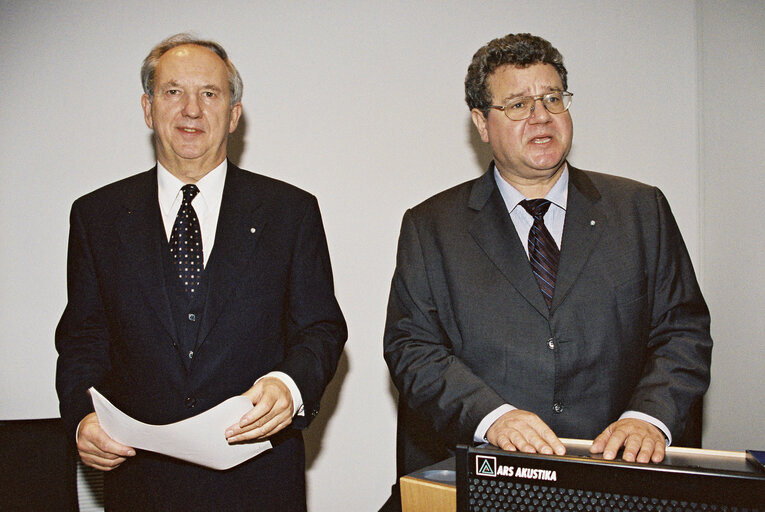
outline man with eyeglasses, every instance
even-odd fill
[[[621,449],[623,461],[661,462],[667,444],[682,437],[689,410],[708,388],[711,347],[709,316],[685,247],[667,201],[658,189],[619,177],[576,169],[566,161],[572,144],[571,93],[567,91],[567,72],[561,55],[547,40],[527,34],[512,34],[489,42],[474,55],[465,80],[466,99],[481,140],[490,145],[494,159],[485,175],[439,194],[405,212],[388,307],[383,355],[400,394],[397,451],[398,476],[447,458],[456,443],[488,442],[506,450],[559,455],[566,453],[560,437],[595,439],[590,450],[613,460]]]

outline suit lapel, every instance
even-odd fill
[[[599,204],[600,194],[590,179],[584,172],[569,166],[569,186],[559,268],[551,309],[553,310],[564,300],[574,283],[578,278],[591,252],[604,231],[607,214]]]
[[[161,227],[161,215],[158,202],[156,167],[142,175],[135,186],[127,190],[124,196],[124,207],[116,221],[115,225],[121,244],[122,260],[130,262],[132,269],[125,269],[127,274],[135,276],[148,304],[154,309],[162,324],[173,339],[177,338],[165,282],[161,239],[157,236]]]
[[[246,181],[244,172],[229,162],[224,188],[213,250],[211,254],[205,271],[208,288],[205,310],[197,339],[197,347],[204,342],[228,301],[232,299],[241,277],[244,273],[265,223],[260,208],[263,200],[262,191],[254,188]]]
[[[489,171],[475,182],[468,205],[479,212],[469,228],[471,235],[487,256],[517,291],[536,309],[545,317],[549,316],[549,311],[534,276],[524,249],[499,191],[494,180],[493,167],[489,166]]]

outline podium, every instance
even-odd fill
[[[721,451],[676,447],[668,447],[664,462],[657,464],[628,463],[620,460],[605,461],[598,455],[589,455],[590,440],[562,439],[568,451],[564,457],[505,452],[489,445],[477,448],[458,446],[456,456],[401,477],[400,484],[403,512],[450,512],[480,510],[517,510],[520,503],[542,503],[541,507],[534,510],[556,510],[558,501],[568,504],[582,502],[583,506],[608,507],[612,510],[633,510],[633,506],[664,512],[684,510],[727,511],[732,510],[765,511],[765,470],[761,464],[748,460],[746,452]],[[503,494],[488,499],[492,503],[484,503],[493,492],[501,490]]]
[[[414,472],[400,478],[400,487],[402,506],[402,512],[456,512],[456,479],[455,460],[453,457]]]

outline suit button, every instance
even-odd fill
[[[191,408],[195,407],[196,403],[197,403],[195,398],[191,397],[187,397],[185,400],[185,404],[187,408]]]
[[[554,350],[555,348],[555,343],[554,338],[550,338],[547,342],[548,347],[550,350]]]
[[[188,320],[192,322],[195,322],[196,320],[196,315],[192,313],[188,314]]]
[[[194,354],[193,350],[192,352],[191,350],[188,354],[189,359],[192,359]]]
[[[553,405],[553,411],[557,414],[563,412],[563,404],[560,402],[555,402]]]

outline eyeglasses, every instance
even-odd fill
[[[541,100],[546,110],[552,114],[559,114],[565,112],[570,107],[573,94],[567,91],[557,91],[543,95],[518,97],[510,99],[504,106],[491,105],[490,108],[496,109],[504,112],[507,118],[514,121],[520,121],[528,118],[534,110],[537,100]]]

